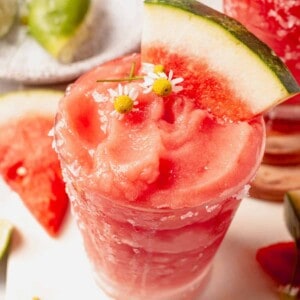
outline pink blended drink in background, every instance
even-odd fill
[[[233,17],[242,23],[252,32],[272,48],[277,55],[281,57],[300,84],[300,0],[224,0],[224,9],[225,13]]]
[[[300,83],[300,0],[223,0],[225,13],[241,22],[253,33],[273,49],[276,54],[283,60],[299,83]],[[268,116],[269,120],[268,124],[274,131],[292,132],[292,131],[300,133],[300,96],[296,96],[283,105],[279,106]]]
[[[147,0],[145,4],[144,25],[141,54],[132,54],[101,65],[82,76],[68,89],[60,104],[55,126],[55,146],[58,153],[71,202],[97,282],[112,299],[149,300],[192,300],[199,294],[214,257],[232,220],[238,206],[257,170],[263,156],[265,137],[264,123],[261,113],[292,93],[300,90],[280,60],[270,54],[270,50],[234,21],[196,1]],[[254,41],[260,49],[261,59],[251,47]],[[265,61],[276,67],[275,72]],[[237,30],[238,39],[231,29]],[[252,81],[252,76],[261,79]]]

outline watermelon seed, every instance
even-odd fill
[[[27,172],[27,169],[23,166],[20,167],[16,170],[16,174],[21,177],[22,177],[26,176]]]
[[[21,161],[20,161],[11,166],[10,168],[7,172],[7,177],[12,180],[21,179],[27,174],[27,169],[23,166],[23,162]]]

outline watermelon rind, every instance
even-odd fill
[[[58,90],[44,89],[28,89],[30,90],[25,90],[9,92],[4,94],[0,94],[0,123],[4,123],[13,118],[16,118],[24,116],[24,114],[38,112],[46,115],[47,116],[51,115],[55,115],[58,105],[59,100],[63,97],[63,92]]]
[[[253,115],[260,114],[300,92],[300,87],[285,65],[273,52],[267,45],[262,42],[246,29],[241,23],[195,0],[145,0],[144,30],[142,40],[142,55],[143,53],[143,44],[159,44],[167,48],[170,53],[182,53],[191,58],[191,64],[195,58],[204,60],[214,72],[221,74],[232,83],[231,87],[235,94],[251,108]]]

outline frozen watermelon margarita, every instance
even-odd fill
[[[270,50],[234,21],[195,1],[152,0],[145,3],[143,36],[141,54],[132,54],[101,65],[84,75],[68,88],[60,104],[55,127],[55,146],[59,155],[73,210],[83,237],[85,248],[92,264],[97,282],[113,299],[154,299],[159,300],[194,299],[199,292],[210,267],[213,258],[247,189],[247,185],[253,178],[262,158],[265,137],[263,120],[261,113],[298,89],[296,83],[280,60],[270,54]],[[253,46],[260,47],[260,54],[256,55]],[[272,62],[273,68],[264,61]]]

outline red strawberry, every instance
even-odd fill
[[[294,242],[280,242],[282,243],[273,244],[269,246],[259,249],[256,254],[256,258],[258,262],[261,266],[264,271],[278,284],[284,286],[292,283],[293,278],[293,274],[297,261],[297,255],[300,260],[300,255],[297,251],[296,246]],[[300,268],[297,268],[295,278],[294,276],[293,286],[300,286]]]

